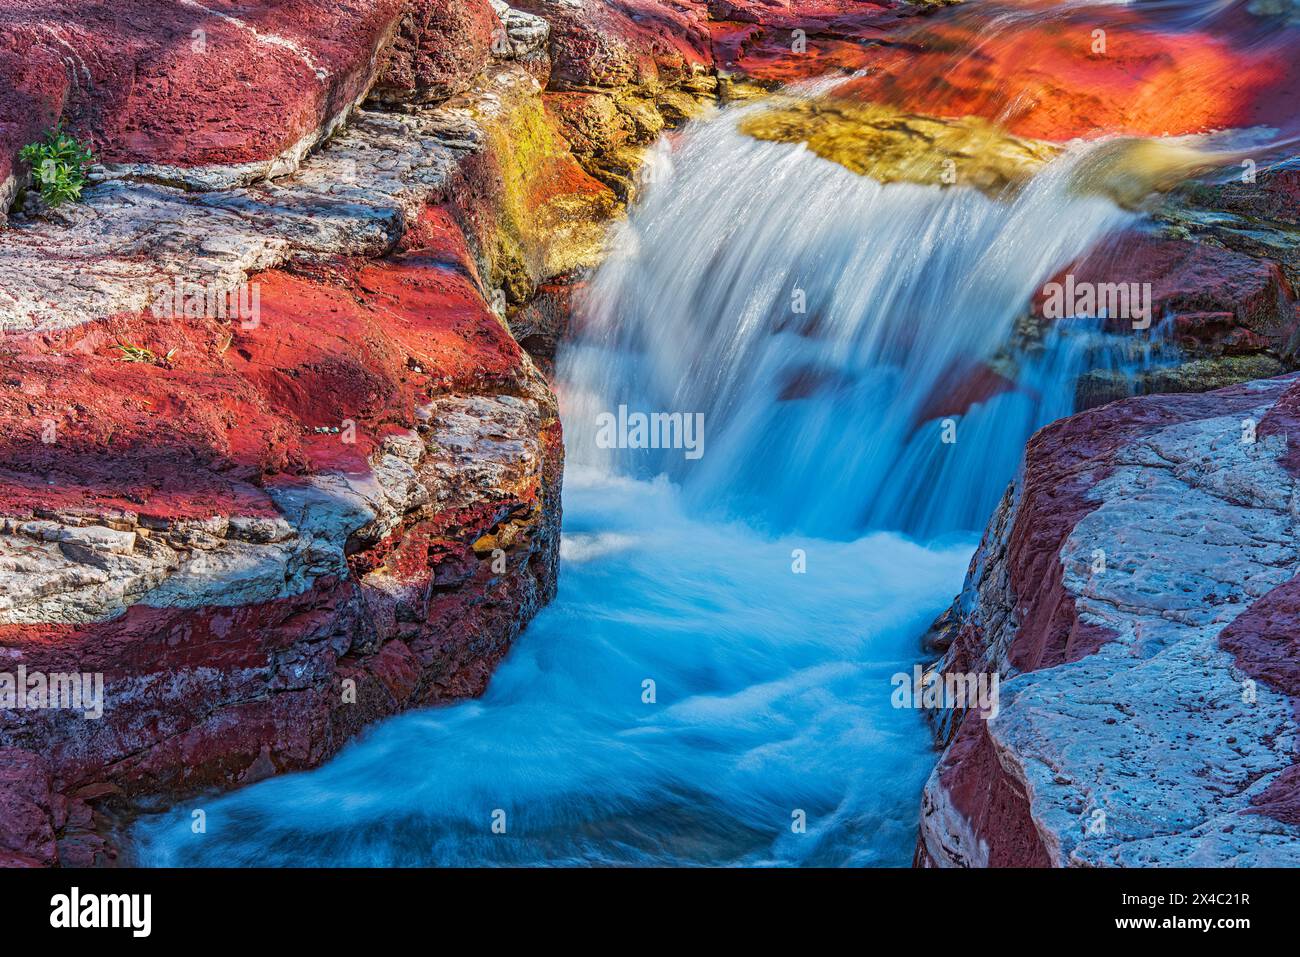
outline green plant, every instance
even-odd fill
[[[18,156],[29,165],[41,195],[50,206],[57,206],[64,202],[79,200],[82,189],[87,180],[84,167],[94,162],[93,154],[73,136],[64,131],[61,123],[46,133],[43,140],[23,147]]]

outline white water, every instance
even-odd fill
[[[960,582],[970,546],[931,551],[882,533],[853,543],[772,541],[742,527],[695,520],[681,512],[677,494],[668,484],[571,474],[561,596],[533,625],[498,670],[482,700],[407,715],[385,722],[318,771],[270,780],[223,798],[195,802],[141,828],[142,858],[152,864],[384,865],[506,863],[905,862],[915,838],[915,809],[897,796],[918,794],[932,756],[916,715],[890,708],[888,676],[911,667],[917,636]],[[795,546],[808,549],[808,574],[792,575],[790,553]],[[797,840],[789,825],[797,807],[808,812],[810,832]],[[190,833],[190,808],[206,808],[208,834]],[[490,833],[495,809],[506,811],[506,835]],[[643,704],[642,681],[655,680],[657,704]]]
[[[891,707],[892,674],[911,671],[918,635],[958,589],[976,536],[1034,427],[1070,410],[1074,374],[1099,351],[1087,337],[1053,336],[1039,358],[1022,362],[1019,388],[960,416],[957,444],[943,445],[937,424],[916,421],[930,396],[1002,345],[1037,284],[1124,217],[1105,201],[1067,197],[1068,159],[1042,175],[1015,203],[1001,205],[969,191],[876,185],[796,148],[743,139],[726,115],[690,129],[616,243],[621,249],[596,278],[579,338],[563,355],[559,374],[569,451],[560,591],[503,663],[482,700],[398,717],[373,729],[323,768],[177,807],[136,827],[138,857],[150,864],[454,864],[691,863],[903,865],[911,858],[920,787],[934,759],[920,715]],[[621,403],[644,410],[705,412],[706,454],[692,463],[679,450],[610,452],[594,447],[594,416]],[[779,398],[794,378],[815,383],[802,398]],[[191,833],[191,810],[207,814],[207,834]],[[795,286],[807,293],[807,313],[789,309]],[[807,834],[790,828],[797,811],[807,813]],[[490,829],[497,809],[505,812],[506,834]],[[806,555],[806,573],[793,572],[796,549]],[[656,701],[642,700],[645,680],[655,681]]]
[[[638,211],[615,238],[613,255],[593,284],[581,337],[559,364],[568,448],[574,460],[645,475],[664,473],[683,483],[693,503],[768,526],[842,538],[869,526],[929,534],[981,527],[1014,470],[1026,439],[1036,427],[1072,411],[1074,370],[1059,366],[1082,360],[1052,352],[1041,367],[1020,377],[1021,391],[989,401],[962,422],[955,445],[943,444],[939,424],[917,431],[926,404],[945,395],[1007,342],[1014,323],[1045,279],[1130,218],[1105,198],[1072,195],[1068,185],[1077,154],[1051,164],[1014,202],[996,202],[973,190],[876,183],[794,146],[751,140],[725,119],[699,126],[660,167]],[[677,451],[611,453],[596,448],[596,417],[618,400],[631,409],[704,412],[708,454],[694,463]],[[796,401],[779,401],[793,391],[811,393]]]

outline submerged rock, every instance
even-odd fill
[[[802,100],[777,97],[773,103],[740,122],[740,131],[757,139],[790,143],[803,143],[817,155],[885,183],[900,181],[934,185],[969,185],[996,196],[1026,181],[1058,152],[1054,146],[1009,135],[991,123],[975,117],[947,120],[905,112],[886,106],[833,99]]]
[[[1261,32],[1260,23],[1240,10],[1222,11],[1211,29],[1189,29],[1149,17],[1141,4],[1107,7],[1104,19],[1089,5],[1055,9],[1047,16],[1001,15],[975,3],[909,22],[891,32],[854,67],[862,72],[834,90],[837,97],[945,117],[978,116],[999,123],[1014,135],[1057,142],[1111,135],[1164,137],[1236,128],[1270,127],[1294,134],[1296,120],[1290,104],[1300,73],[1285,31]]]
[[[1109,197],[1123,208],[1140,209],[1155,194],[1168,192],[1192,177],[1236,161],[1237,155],[1208,151],[1187,143],[1170,140],[1126,137],[1108,141],[1087,154],[1073,173],[1075,188],[1084,193],[1093,193]]]

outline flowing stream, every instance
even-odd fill
[[[912,671],[919,635],[958,590],[978,535],[1036,428],[1074,410],[1076,376],[1093,367],[1131,370],[1153,358],[1082,323],[1062,323],[1043,340],[1017,350],[1013,327],[1043,279],[1131,218],[1104,198],[1073,195],[1067,185],[1078,151],[1051,162],[1013,201],[995,201],[972,189],[878,184],[792,145],[752,140],[735,129],[740,108],[716,112],[660,145],[644,196],[612,238],[613,254],[592,281],[556,368],[568,446],[560,596],[525,632],[480,699],[394,718],[371,730],[323,767],[179,807],[136,825],[139,860],[158,865],[786,864],[907,865],[914,845],[919,791],[935,757],[921,714],[891,706],[892,674]],[[704,416],[698,458],[687,448],[614,448],[602,432],[619,410]],[[985,376],[991,363],[1004,383],[968,408],[951,400],[958,384]],[[207,834],[192,834],[190,810],[206,809]]]

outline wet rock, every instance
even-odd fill
[[[832,91],[837,97],[941,116],[977,116],[999,123],[1014,135],[1057,142],[1115,134],[1158,137],[1264,125],[1290,131],[1295,121],[1287,105],[1300,73],[1289,49],[1290,39],[1282,33],[1256,40],[1256,24],[1229,23],[1214,31],[1165,29],[1151,23],[1138,7],[1109,10],[1103,25],[1087,7],[1074,8],[1049,18],[1025,18],[988,30],[988,12],[967,4],[907,23],[894,30],[855,67],[863,73]],[[1241,42],[1234,34],[1239,30],[1252,38]]]
[[[1113,330],[1156,345],[1165,340],[1179,349],[1180,361],[1143,372],[1138,381],[1139,392],[1190,392],[1220,388],[1233,383],[1274,376],[1294,367],[1300,355],[1300,312],[1290,283],[1277,263],[1212,243],[1137,231],[1120,234],[1048,280],[1061,285],[1071,276],[1075,287],[1103,290],[1120,284],[1144,297],[1149,288],[1150,329],[1133,328],[1140,319],[1116,316],[1110,324]],[[1099,370],[1088,374],[1080,383],[1080,397],[1088,406],[1130,394],[1114,372]],[[1047,283],[1034,301],[1034,314],[1044,315]]]
[[[901,112],[888,107],[829,99],[814,101],[777,98],[772,105],[750,115],[740,123],[740,131],[761,140],[805,144],[810,150],[859,174],[887,183],[900,181],[936,185],[970,185],[996,196],[1026,181],[1056,153],[1055,147],[1007,135],[991,124],[977,118],[947,120]]]
[[[1189,393],[1211,391],[1239,383],[1274,377],[1287,371],[1288,366],[1280,360],[1265,353],[1258,352],[1245,355],[1227,355],[1209,358],[1187,359],[1168,365],[1141,371],[1134,376],[1128,376],[1108,370],[1092,370],[1080,377],[1076,391],[1076,407],[1084,410],[1136,394],[1166,393]]]
[[[732,74],[771,89],[785,83],[820,77],[852,74],[869,67],[877,53],[873,46],[905,28],[909,18],[928,12],[927,5],[889,2],[861,3],[850,0],[829,0],[778,2],[752,2],[748,0],[713,0],[709,4],[712,40],[718,67],[729,80]]]
[[[1238,174],[1227,181],[1190,183],[1173,195],[1156,213],[1172,234],[1216,244],[1246,255],[1276,262],[1281,268],[1292,290],[1300,288],[1300,183],[1300,168],[1293,162],[1268,167],[1246,157],[1230,165]]]

